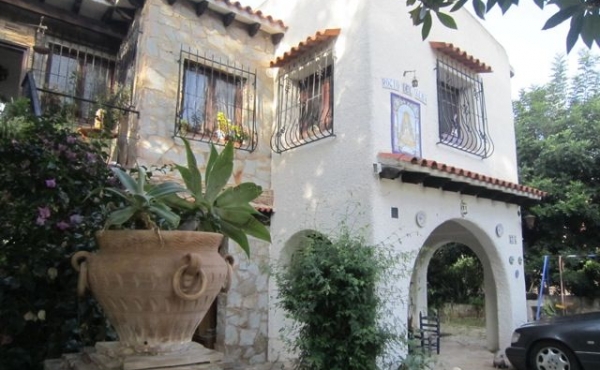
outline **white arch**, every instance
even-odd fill
[[[502,328],[499,323],[506,322],[511,322],[511,296],[508,272],[493,240],[480,228],[472,222],[462,219],[452,219],[441,224],[432,231],[425,241],[416,258],[410,284],[410,297],[409,316],[418,317],[419,311],[426,312],[427,308],[427,271],[429,263],[434,253],[441,247],[449,243],[454,242],[466,245],[476,254],[483,266],[484,276],[486,325],[487,348],[494,351],[509,342],[512,328]]]

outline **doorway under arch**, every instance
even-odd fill
[[[510,317],[510,307],[499,305],[499,302],[510,301],[505,288],[509,286],[508,276],[500,255],[494,242],[479,226],[472,222],[462,219],[451,219],[437,226],[426,239],[419,251],[416,258],[414,268],[411,276],[410,291],[409,318],[418,318],[420,312],[428,312],[427,285],[427,273],[430,261],[436,251],[449,243],[457,243],[462,244],[470,248],[481,262],[483,269],[483,288],[485,292],[485,311],[487,348],[495,352],[506,339],[501,337],[508,335],[500,328],[501,317]]]

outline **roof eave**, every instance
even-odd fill
[[[497,199],[502,200],[503,196],[507,196],[506,202],[520,205],[531,202],[539,202],[548,194],[540,190],[464,170],[433,161],[430,161],[406,155],[393,153],[379,153],[377,158],[380,177],[393,179],[400,178],[403,182],[402,175],[409,174],[412,180],[404,182],[422,183],[428,178],[442,179],[442,182],[448,182],[454,185],[463,184],[478,189],[482,192],[498,194]],[[458,190],[453,190],[456,192],[462,192]]]
[[[207,1],[208,5],[208,8],[220,14],[228,14],[233,13],[235,16],[235,20],[248,25],[256,24],[260,24],[260,30],[261,30],[271,35],[287,32],[287,27],[281,20],[277,20],[270,16],[264,16],[260,10],[256,11],[249,7],[244,7],[238,2],[233,2],[226,0],[191,0],[192,2],[199,3]]]

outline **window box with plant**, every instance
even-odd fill
[[[233,141],[235,147],[245,150],[252,151],[256,148],[257,142],[256,113],[256,71],[252,72],[248,66],[241,66],[234,63],[224,62],[220,59],[208,58],[182,50],[180,54],[180,76],[175,134],[190,140],[224,145],[227,141]]]
[[[220,154],[212,145],[204,176],[204,184],[188,140],[183,139],[187,156],[187,166],[175,165],[185,184],[185,188],[174,182],[150,183],[143,167],[133,176],[117,168],[113,169],[123,188],[104,188],[104,193],[118,196],[121,201],[108,216],[105,229],[95,234],[101,249],[97,253],[79,252],[72,256],[72,263],[79,272],[78,290],[81,295],[88,287],[97,299],[119,335],[118,353],[153,354],[180,352],[192,348],[191,337],[220,290],[227,290],[231,280],[233,257],[223,257],[217,252],[224,236],[228,236],[249,255],[248,235],[267,241],[271,239],[267,228],[255,218],[256,211],[249,203],[262,193],[261,187],[253,183],[243,183],[234,187],[225,187],[233,172],[233,143],[229,141]]]

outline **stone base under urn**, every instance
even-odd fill
[[[219,368],[218,365],[222,363],[223,353],[208,349],[197,343],[191,342],[179,351],[159,354],[150,354],[144,355],[124,352],[119,342],[99,342],[93,347],[87,347],[81,353],[65,354],[61,359],[49,360],[44,361],[44,370],[142,370],[149,369],[158,370],[162,369],[177,370],[210,370]]]

